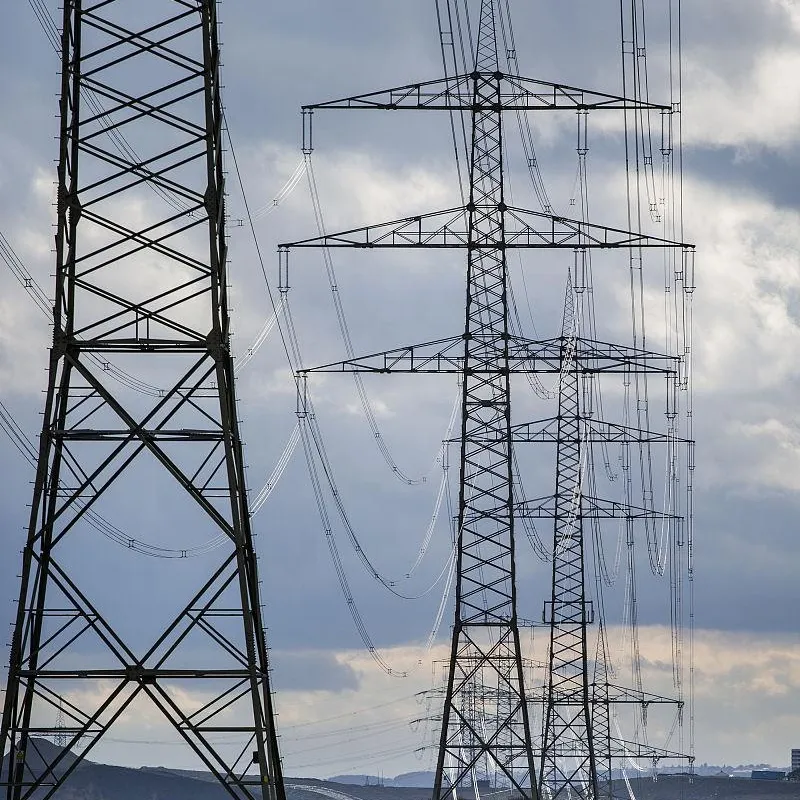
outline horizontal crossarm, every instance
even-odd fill
[[[683,708],[684,702],[673,697],[668,697],[646,692],[642,690],[610,684],[607,684],[597,688],[605,701],[607,696],[608,702],[639,705],[676,705]]]
[[[591,443],[645,443],[652,444],[689,443],[690,440],[676,436],[668,432],[646,430],[594,419],[586,418],[580,436],[582,442]],[[558,440],[558,419],[554,417],[514,425],[511,427],[512,441],[519,443],[549,442],[555,444]]]
[[[680,708],[684,707],[684,701],[671,697],[663,696],[627,687],[618,686],[614,684],[591,684],[592,694],[591,703],[596,704],[609,702],[619,704],[649,706],[650,705],[674,705]],[[546,698],[540,687],[538,690],[530,691],[528,697],[531,703],[543,702]],[[532,627],[538,627],[543,623],[524,620]]]
[[[680,516],[660,511],[650,508],[639,507],[616,501],[583,495],[579,506],[576,506],[576,516],[585,519],[674,519],[681,519]],[[522,518],[547,518],[554,519],[564,511],[557,506],[555,494],[542,497],[525,500],[515,504],[516,516]]]
[[[506,248],[530,249],[549,248],[563,248],[567,249],[643,247],[652,248],[680,248],[690,257],[694,250],[693,245],[643,234],[515,207],[505,207],[505,228],[496,234],[503,237],[502,245]],[[279,245],[284,260],[290,249],[322,247],[333,248],[465,248],[468,244],[468,207],[458,207],[361,227]],[[501,243],[490,236],[469,245],[474,249],[495,250]]]
[[[694,756],[638,742],[627,741],[611,738],[611,758],[627,758],[637,760],[645,760],[655,764],[662,760],[688,760],[691,764],[694,760]]]
[[[480,112],[515,111],[595,110],[606,109],[616,110],[635,109],[671,112],[670,105],[643,102],[603,92],[501,73],[479,71],[453,77],[409,84],[359,95],[303,106],[305,112],[322,109],[409,110],[459,110]],[[476,93],[474,89],[476,81],[486,84],[496,81],[499,85],[499,92],[487,93]]]
[[[385,374],[400,373],[462,373],[464,369],[464,336],[458,336],[394,349],[302,370],[300,375],[318,372],[368,372]],[[576,337],[571,343],[574,347],[574,357],[582,372],[674,374],[677,368],[678,359],[662,354],[619,345]],[[513,373],[561,373],[564,348],[561,336],[546,340],[533,340],[522,337],[509,337],[509,371]],[[473,358],[470,374],[489,374],[498,372],[496,361],[488,356],[485,361]]]
[[[688,760],[693,761],[693,757],[687,755],[687,754],[656,747],[638,742],[628,741],[612,738],[610,754],[612,758],[639,760],[644,760],[652,763],[656,763],[662,760]],[[585,758],[585,745],[577,744],[574,739],[564,738],[551,749],[551,757],[562,759],[568,759]]]

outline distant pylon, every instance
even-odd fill
[[[682,706],[676,699],[648,693],[639,688],[624,688],[611,682],[606,631],[587,590],[586,521],[621,520],[631,541],[634,520],[674,522],[674,513],[591,496],[585,489],[588,482],[587,450],[594,444],[619,441],[626,447],[679,442],[669,433],[628,427],[594,417],[587,381],[595,374],[621,372],[629,376],[661,375],[673,382],[677,376],[678,359],[664,354],[624,348],[628,356],[614,367],[594,360],[591,353],[620,346],[598,342],[582,336],[580,316],[572,281],[568,275],[559,356],[558,417],[538,421],[523,426],[517,441],[556,443],[556,482],[554,495],[522,503],[518,510],[521,516],[554,520],[551,599],[544,604],[544,622],[549,628],[549,659],[543,699],[544,717],[539,777],[541,793],[555,800],[595,800],[613,797],[611,761],[615,759],[653,763],[666,758],[687,758],[685,754],[621,739],[613,724],[616,706],[636,706],[642,709],[658,704]],[[594,652],[589,651],[589,628],[598,624],[599,631]]]
[[[550,644],[540,779],[556,796],[598,798],[598,780],[590,696],[586,627],[594,621],[591,604],[587,602],[584,581],[584,538],[582,508],[583,474],[582,420],[580,410],[580,366],[576,357],[579,329],[571,277],[567,283],[562,329],[562,365],[558,393],[556,488],[554,522],[555,527],[552,562],[552,599],[545,607],[545,622],[550,625]]]
[[[144,704],[233,799],[284,800],[255,553],[250,525],[230,347],[222,111],[216,0],[190,0],[144,4],[131,0],[93,3],[65,0],[63,16],[54,324],[44,418],[0,734],[0,753],[8,753],[0,779],[8,799],[59,797],[83,757]],[[148,530],[126,533],[100,514],[134,516],[144,508]],[[146,571],[155,563],[146,556],[176,557],[174,573]],[[64,750],[40,747],[43,739],[55,740]]]
[[[65,729],[65,721],[63,709],[63,703],[59,702],[55,728],[56,731],[53,737],[53,743],[60,748],[66,748],[69,742]]]

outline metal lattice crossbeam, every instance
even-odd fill
[[[660,444],[679,443],[686,443],[687,440],[664,431],[650,431],[592,418],[584,418],[582,429],[578,435],[584,443],[656,443]],[[532,442],[558,443],[557,418],[549,418],[512,426],[512,436],[515,442],[534,443]]]
[[[470,212],[478,218],[487,216],[487,208],[475,203],[472,213],[467,207],[453,208],[333,233],[280,245],[283,260],[288,263],[288,250],[296,248],[318,247],[387,248],[453,248],[496,249],[500,243],[506,248],[532,249],[541,248],[589,248],[596,249],[642,247],[661,248],[665,247],[681,249],[684,253],[685,268],[691,272],[694,247],[689,244],[516,207],[504,207],[502,231],[496,227],[487,231],[477,240],[470,242],[468,224]]]
[[[562,370],[564,337],[542,340],[535,340],[509,335],[501,341],[487,341],[484,334],[470,334],[467,340],[464,335],[404,347],[302,370],[301,374],[324,372],[345,372],[429,374],[463,373],[467,371],[474,376],[482,375],[488,380],[497,372],[496,359],[498,355],[507,359],[507,365],[502,366],[509,374],[531,372],[560,374]],[[674,375],[678,368],[678,358],[655,352],[577,337],[571,340],[574,351],[574,359],[582,373],[648,373],[658,375]],[[471,342],[471,363],[466,366],[464,352],[465,341]],[[470,435],[481,436],[480,442],[496,441],[488,433],[475,431]],[[623,436],[625,431],[615,426],[619,436]]]
[[[670,114],[672,110],[669,105],[643,102],[608,93],[507,74],[484,66],[469,73],[449,78],[413,83],[382,90],[304,106],[306,112],[325,109],[468,111],[473,112],[569,110],[655,110]],[[493,83],[498,88],[490,97],[474,91],[475,81]]]

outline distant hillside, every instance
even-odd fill
[[[394,786],[421,787],[427,787],[432,788],[434,784],[435,773],[430,771],[418,771],[400,774],[394,778]]]
[[[326,779],[331,782],[352,785],[381,785],[389,787],[433,788],[435,775],[432,771],[417,771],[400,774],[393,778],[364,774],[355,774],[337,775]]]
[[[208,773],[168,769],[163,767],[126,768],[83,761],[78,766],[58,794],[59,800],[230,800],[230,796]],[[637,800],[759,800],[800,799],[800,784],[777,781],[760,781],[721,777],[696,776],[691,783],[686,776],[660,775],[657,781],[645,777],[632,780],[632,786]],[[418,786],[392,786],[364,785],[364,779],[371,781],[375,776],[354,775],[337,777],[361,780],[359,784],[303,778],[286,778],[288,800],[425,800],[430,800],[431,772],[399,774],[392,782],[420,782]],[[41,771],[43,760],[49,762],[60,750],[48,741],[34,740],[41,757],[37,765],[36,759],[28,758],[33,774]],[[615,800],[629,800],[628,788],[623,781],[613,781]],[[67,752],[63,760],[64,769],[74,762],[75,756]],[[494,793],[493,800],[500,800],[505,793]],[[460,796],[467,800],[472,793],[461,792]],[[41,792],[33,796],[32,800],[40,800]],[[2,767],[7,767],[7,758]]]
[[[221,787],[209,782],[163,770],[136,769],[98,764],[84,759],[75,769],[58,793],[59,800],[230,800],[230,795]],[[46,740],[33,739],[28,751],[29,776],[41,774],[44,761],[51,763],[61,749]],[[64,758],[62,767],[55,769],[60,776],[76,760],[74,755],[67,753]],[[36,798],[42,797],[43,791],[32,796]],[[9,762],[6,758],[3,765],[5,771]]]

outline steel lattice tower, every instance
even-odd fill
[[[625,449],[687,443],[671,433],[635,428],[596,418],[592,404],[591,378],[608,371],[606,363],[598,362],[593,356],[604,344],[581,336],[580,316],[572,280],[568,275],[559,357],[558,416],[513,428],[514,441],[556,444],[555,493],[551,496],[524,501],[518,508],[518,514],[529,518],[552,519],[554,528],[552,563],[551,599],[545,603],[543,622],[550,629],[539,779],[541,792],[556,800],[612,798],[612,759],[642,760],[653,765],[662,759],[686,759],[684,754],[637,742],[623,741],[611,727],[615,706],[633,705],[645,710],[651,705],[680,705],[678,700],[612,684],[609,670],[606,632],[588,593],[586,523],[607,520],[624,520],[629,545],[632,541],[635,521],[675,523],[679,517],[648,504],[641,506],[593,496],[587,492],[590,448],[599,444],[620,444]],[[634,377],[663,376],[674,392],[678,375],[678,357],[638,350],[620,371],[628,382]],[[673,244],[682,249],[681,265],[686,270],[692,256],[691,246]],[[591,653],[589,629],[597,623],[601,626]],[[577,263],[586,256],[579,247]]]
[[[469,150],[468,200],[467,205],[280,245],[281,287],[289,287],[289,251],[300,248],[462,248],[467,251],[465,328],[461,335],[371,354],[301,371],[301,375],[317,372],[459,374],[462,378],[462,401],[455,616],[433,798],[440,800],[471,784],[480,773],[500,775],[515,796],[535,800],[544,795],[541,771],[538,777],[527,708],[533,697],[524,684],[515,581],[515,520],[521,516],[557,518],[557,528],[567,523],[557,508],[569,492],[568,463],[575,478],[581,434],[574,432],[579,414],[574,393],[580,375],[591,372],[672,374],[674,358],[626,346],[598,342],[566,334],[536,342],[510,333],[507,255],[511,249],[559,249],[581,254],[592,248],[681,248],[682,244],[641,234],[510,206],[505,201],[503,113],[510,111],[573,111],[652,109],[668,113],[670,107],[503,73],[498,62],[498,7],[493,0],[481,0],[473,71],[303,107],[303,150],[313,151],[313,114],[320,109],[445,111],[466,116]],[[516,442],[561,442],[558,459],[564,474],[555,496],[531,503],[515,497],[512,448]],[[529,372],[568,375],[560,397],[565,425],[554,429],[554,420],[519,424],[512,423],[511,375]],[[563,599],[560,587],[553,592],[551,623],[555,632],[564,621],[564,639],[557,638],[555,671],[571,672],[565,646],[567,636],[582,654],[576,664],[582,712],[560,718],[570,737],[577,736],[582,754],[591,735],[590,707],[585,637],[568,628],[575,618],[562,619]],[[569,591],[578,595],[579,621],[586,612],[581,545],[565,559],[570,563]],[[553,773],[552,760],[575,755],[559,738],[547,744],[541,770],[556,782],[555,792],[564,790],[564,775]],[[585,798],[584,786],[567,778],[566,792],[579,790]],[[564,697],[554,689],[551,719]],[[593,795],[597,794],[597,769],[592,756]],[[314,412],[301,395],[300,415]],[[605,697],[613,694],[604,678]],[[611,761],[608,746],[600,757]],[[631,696],[617,691],[614,700]]]
[[[57,796],[81,761],[139,702],[149,705],[232,798],[285,798],[274,723],[267,652],[246,491],[231,355],[217,9],[216,0],[185,0],[143,4],[129,0],[65,0],[63,17],[54,325],[44,417],[0,738],[5,795],[10,800]],[[98,513],[107,497],[130,507],[148,501],[143,474],[182,506],[177,521],[162,509],[148,533],[149,546],[131,537],[127,547],[162,555],[204,550],[199,583],[182,595],[145,579],[138,586],[139,594],[105,606],[92,597],[82,565],[102,540],[96,531],[121,532]],[[143,599],[156,595],[167,625],[139,616],[135,638],[124,636],[111,617],[125,605],[132,614]],[[120,578],[138,556],[121,549]],[[158,376],[160,389],[128,372]],[[68,750],[40,745],[44,737],[65,744]]]
[[[584,582],[585,562],[583,522],[579,509],[576,515],[576,497],[582,484],[582,464],[579,363],[576,358],[576,323],[574,297],[570,280],[567,289],[562,329],[561,362],[563,366],[558,392],[556,480],[551,601],[545,607],[545,621],[550,623],[550,643],[540,779],[543,785],[569,787],[576,776],[587,775],[593,796],[597,796],[598,785],[588,672],[587,625],[593,622],[587,601]]]
[[[622,740],[611,728],[614,705],[633,705],[646,710],[649,705],[682,705],[675,699],[613,684],[609,672],[605,629],[599,631],[594,652],[590,651],[589,628],[599,622],[588,590],[585,522],[605,520],[623,520],[630,545],[636,521],[673,523],[678,519],[673,513],[589,495],[587,491],[587,452],[594,445],[613,442],[626,448],[683,443],[671,433],[639,429],[596,418],[590,406],[591,391],[586,384],[592,376],[610,371],[594,355],[604,349],[617,347],[581,337],[572,282],[568,282],[559,358],[558,416],[513,427],[514,442],[549,443],[556,445],[556,478],[554,495],[524,501],[516,508],[520,516],[554,521],[551,599],[545,603],[544,622],[549,629],[549,654],[543,700],[544,713],[539,780],[554,800],[612,798],[611,767],[613,759],[635,759],[654,764],[663,759],[685,759],[687,755],[646,744]],[[678,358],[664,354],[633,350],[624,367],[617,369],[629,381],[632,375],[664,377],[674,387],[678,371]],[[684,256],[691,257],[691,248],[685,248]]]

